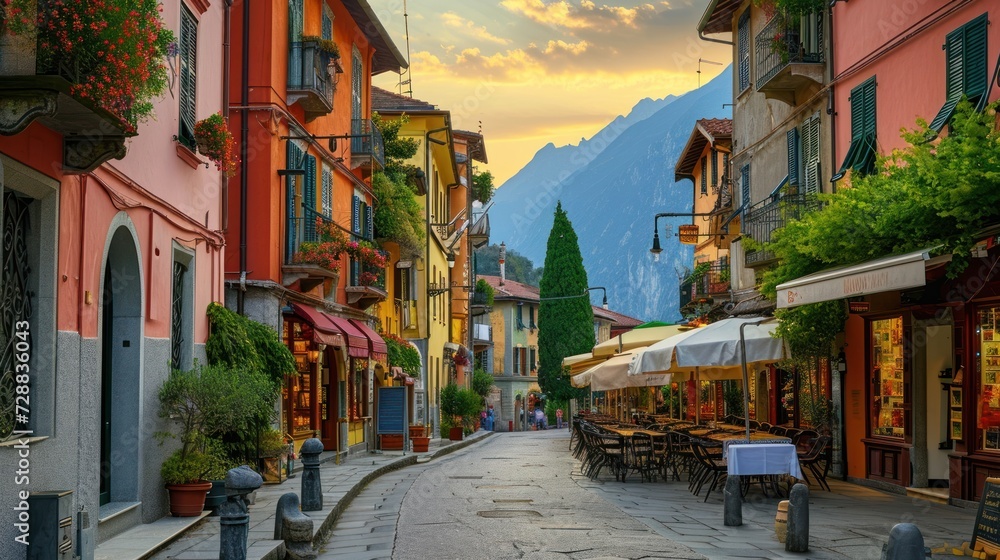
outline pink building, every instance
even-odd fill
[[[190,137],[195,122],[223,109],[223,53],[224,3],[201,0],[166,0],[159,15],[178,40],[167,59],[168,91],[153,100],[154,117],[140,123],[134,132],[102,105],[107,99],[89,99],[73,86],[83,81],[65,66],[46,70],[36,56],[37,42],[6,39],[0,50],[0,105],[5,109],[0,127],[0,161],[2,165],[3,295],[0,312],[10,320],[2,328],[1,372],[14,371],[16,342],[30,340],[30,419],[26,425],[16,416],[11,373],[0,379],[0,469],[13,474],[17,469],[16,430],[31,429],[29,491],[73,491],[66,497],[73,524],[64,529],[79,554],[93,556],[93,546],[138,524],[151,522],[167,514],[167,496],[158,469],[173,447],[159,445],[152,435],[168,427],[158,416],[158,389],[173,367],[190,368],[195,359],[205,362],[204,345],[209,331],[205,311],[210,302],[222,300],[225,217],[221,198],[227,183],[219,170],[178,138]],[[16,528],[5,522],[0,529],[0,558],[24,558],[27,549],[14,541]],[[0,495],[0,510],[13,511],[17,497],[13,489]],[[86,513],[88,527],[79,527],[76,512]]]

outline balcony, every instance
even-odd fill
[[[473,324],[473,343],[476,348],[480,348],[492,345],[493,344],[492,333],[492,329],[491,325],[483,324]]]
[[[372,266],[367,266],[357,262],[351,262],[351,272],[346,290],[348,304],[358,309],[366,309],[372,305],[384,301],[388,296],[385,285],[385,269]]]
[[[821,86],[824,82],[825,56],[822,15],[817,13],[790,20],[780,14],[771,19],[756,36],[754,42],[756,66],[755,81],[757,90],[770,99],[777,99],[794,106],[797,96],[812,86]]]
[[[488,295],[484,293],[473,293],[470,299],[470,315],[474,317],[484,315],[489,313],[492,311],[492,307],[489,302]]]
[[[380,132],[370,119],[352,119],[351,136],[351,168],[370,166],[370,170],[376,166],[381,169],[385,164],[384,142]]]
[[[752,238],[756,243],[763,244],[769,243],[773,232],[782,227],[790,220],[798,218],[815,206],[816,202],[801,195],[789,195],[778,198],[769,198],[750,207],[744,216],[745,225],[742,226],[743,235]],[[774,254],[766,249],[745,251],[745,266],[750,267],[756,267],[769,264],[775,260]]]
[[[282,267],[282,284],[287,287],[298,281],[300,291],[306,292],[311,290],[328,279],[332,279],[335,287],[339,280],[339,267],[335,270],[311,263],[293,263],[294,256],[299,250],[303,242],[315,242],[320,241],[317,225],[318,220],[328,224],[330,219],[303,205],[300,216],[291,215],[287,220],[286,231],[285,261]]]
[[[318,43],[311,41],[305,42],[293,42],[289,48],[287,98],[288,104],[298,103],[304,110],[307,122],[330,113],[333,109],[333,94],[335,90],[335,74],[342,72],[329,54],[321,50]]]
[[[692,284],[691,297],[695,300],[706,298],[713,298],[722,295],[728,296],[730,285],[730,266],[728,258],[722,258],[711,263],[709,267],[699,276],[692,279]]]
[[[45,66],[36,57],[37,47],[34,39],[6,34],[0,46],[0,134],[8,136],[20,133],[35,121],[63,135],[62,171],[71,174],[88,173],[110,159],[120,159],[126,155],[125,140],[136,135],[133,126],[120,116],[108,110],[95,100],[86,99],[74,90],[74,86],[84,82],[78,66],[72,61],[57,61]]]

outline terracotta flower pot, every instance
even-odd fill
[[[459,441],[463,440],[463,428],[460,426],[450,428],[449,433],[449,439],[452,441]]]
[[[411,440],[414,438],[423,437],[425,436],[426,430],[425,426],[421,425],[412,425],[408,427],[409,431],[409,436]]]
[[[403,450],[404,446],[404,438],[403,434],[384,434],[380,436],[381,438],[381,449],[386,450]]]
[[[413,452],[427,452],[429,445],[430,437],[422,436],[411,438]]]
[[[172,515],[176,517],[189,517],[198,516],[204,509],[207,494],[212,487],[212,482],[166,485],[169,492],[170,510]]]

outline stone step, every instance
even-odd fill
[[[906,490],[908,496],[929,501],[936,503],[947,505],[949,504],[949,488],[920,488],[908,487]]]
[[[200,516],[190,517],[164,517],[152,523],[139,525],[103,542],[96,547],[94,560],[140,560],[148,558],[182,535],[187,530],[200,522],[209,515],[210,511],[203,511]]]

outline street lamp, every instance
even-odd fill
[[[603,309],[609,309],[607,297],[606,293],[606,289],[603,287],[589,287],[584,291],[585,295],[588,291],[601,290],[603,293],[602,305]]]
[[[713,213],[696,213],[691,212],[687,213],[657,213],[654,217],[654,233],[653,244],[650,251],[654,256],[654,261],[659,262],[659,255],[662,251],[662,249],[658,233],[658,219],[662,217],[709,217],[713,215]]]
[[[447,261],[449,269],[450,268],[454,268],[456,260],[456,256],[453,252],[449,252],[447,256]]]

